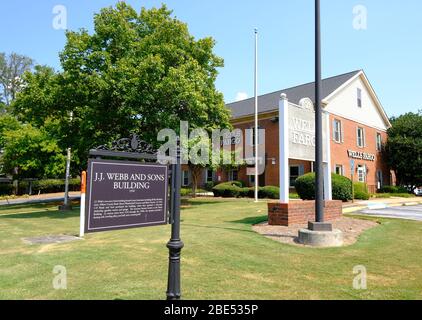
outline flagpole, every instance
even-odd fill
[[[255,28],[255,82],[254,90],[255,98],[255,131],[254,129],[255,135],[255,143],[254,141],[255,147],[255,202],[259,202],[259,196],[258,192],[259,188],[258,173],[258,158],[259,160],[258,151],[258,145],[259,141],[258,137],[259,133],[258,126],[258,30],[259,29]]]

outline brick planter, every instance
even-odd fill
[[[293,201],[289,203],[272,202],[268,203],[268,215],[269,225],[280,226],[288,226],[302,224],[306,224],[310,221],[315,221],[315,201]],[[331,221],[340,218],[342,215],[342,201],[326,201],[325,206],[325,217],[326,221]]]

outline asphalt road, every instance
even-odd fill
[[[404,219],[411,220],[422,221],[422,204],[417,206],[408,206],[394,207],[382,209],[366,210],[361,211],[362,214],[381,217],[392,218]]]

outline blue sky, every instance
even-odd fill
[[[176,17],[188,23],[191,33],[197,38],[211,36],[217,41],[215,52],[225,59],[225,67],[220,70],[217,86],[224,94],[226,102],[233,102],[239,93],[246,93],[250,98],[253,94],[254,35],[253,28],[258,27],[260,35],[260,66],[259,89],[261,94],[312,81],[314,76],[313,0],[208,0],[133,0],[128,2],[136,8],[158,6],[165,2],[173,10]],[[364,68],[389,116],[422,109],[422,20],[420,16],[422,5],[420,0],[387,1],[382,0],[322,0],[323,28],[323,76],[326,77]],[[67,9],[67,28],[74,30],[84,27],[91,31],[93,14],[103,7],[113,5],[117,1],[105,0],[2,0],[0,15],[0,52],[17,52],[34,58],[38,63],[60,68],[58,53],[65,44],[64,30],[55,30],[52,26],[54,5],[64,5]],[[353,28],[353,7],[363,4],[367,10],[367,30],[357,30]]]

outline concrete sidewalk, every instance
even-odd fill
[[[352,213],[360,211],[369,209],[370,210],[382,209],[394,207],[407,206],[414,206],[422,204],[422,197],[402,198],[396,198],[392,198],[382,199],[373,199],[365,201],[358,200],[353,203],[350,202],[343,204],[343,213]]]
[[[8,205],[25,204],[45,203],[56,202],[60,202],[64,201],[64,194],[62,191],[61,193],[43,194],[26,197],[17,198],[13,199],[5,200],[0,200],[0,206]],[[69,192],[69,196],[70,200],[79,200],[80,198],[80,192]]]

